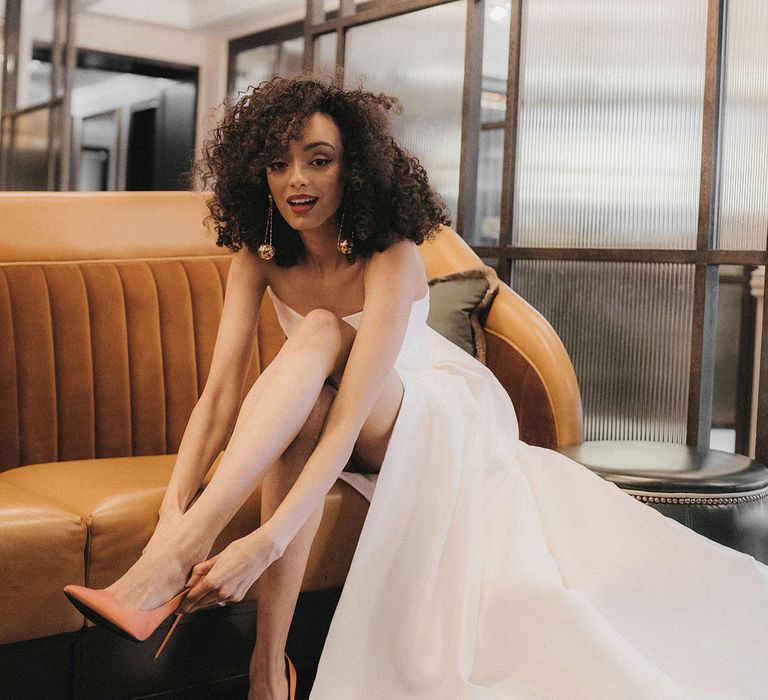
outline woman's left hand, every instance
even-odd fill
[[[263,527],[246,536],[234,541],[218,554],[194,566],[189,579],[184,586],[189,590],[179,610],[180,613],[189,613],[221,603],[233,603],[241,601],[253,584],[268,566],[281,555]]]

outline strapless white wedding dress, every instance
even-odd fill
[[[627,698],[768,698],[768,568],[752,558],[710,541],[648,507],[564,456],[519,442],[515,412],[505,390],[488,369],[427,326],[428,296],[413,303],[405,340],[395,365],[406,389],[350,571],[324,647],[311,697],[320,700],[358,700],[514,698],[622,699]],[[272,294],[281,325],[288,335],[301,316]],[[357,329],[361,313],[343,319]]]

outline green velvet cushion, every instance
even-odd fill
[[[485,359],[485,343],[481,325],[498,289],[498,280],[492,267],[484,267],[468,270],[434,279],[430,281],[430,309],[427,321],[428,325],[461,348],[484,363]]]

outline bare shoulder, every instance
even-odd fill
[[[263,291],[269,283],[272,265],[267,261],[262,260],[257,254],[250,250],[247,246],[243,245],[243,247],[232,255],[230,271],[230,278],[233,274],[236,279],[242,283],[259,289]]]
[[[393,244],[383,251],[374,253],[365,268],[365,283],[367,288],[373,286],[384,286],[390,289],[395,286],[412,290],[414,299],[420,298],[424,294],[427,287],[424,265],[416,244],[410,240],[402,240]]]

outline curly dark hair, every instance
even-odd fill
[[[208,204],[219,246],[225,246],[235,253],[244,244],[255,253],[264,239],[268,200],[266,167],[274,158],[287,150],[290,142],[300,139],[307,120],[315,112],[325,113],[334,120],[342,136],[346,217],[345,230],[354,233],[354,253],[367,257],[399,240],[409,239],[419,244],[432,237],[441,224],[450,224],[445,205],[430,186],[426,172],[417,159],[401,147],[393,138],[388,111],[403,111],[397,99],[381,94],[377,95],[358,89],[348,90],[308,77],[287,79],[278,77],[250,88],[235,101],[228,103],[225,116],[204,146],[204,156],[198,167],[204,184],[212,189],[213,195]],[[303,243],[275,208],[273,216],[273,237],[277,264],[286,267],[296,264],[303,255]]]

